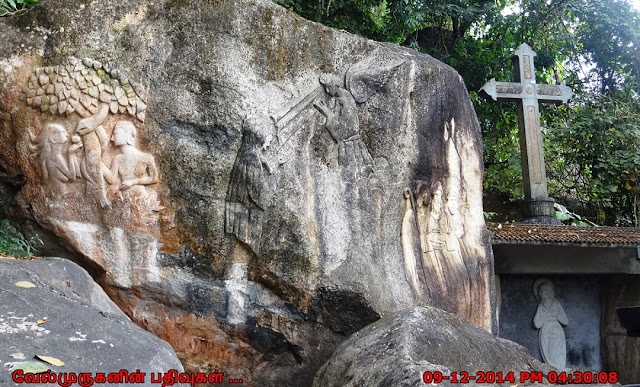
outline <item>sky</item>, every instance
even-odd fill
[[[629,2],[633,5],[636,10],[640,11],[640,0],[629,0]]]

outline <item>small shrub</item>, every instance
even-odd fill
[[[11,225],[7,219],[2,219],[0,222],[0,253],[15,257],[24,257],[31,256],[35,253],[37,244],[43,245],[43,243],[39,236],[35,236],[27,239],[23,234],[17,231],[16,228]]]
[[[4,16],[8,16],[14,13],[27,8],[32,5],[36,4],[39,0],[0,0],[0,17]]]

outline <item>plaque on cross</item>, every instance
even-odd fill
[[[518,103],[519,134],[525,199],[536,201],[549,201],[547,187],[541,134],[538,102],[551,103],[558,105],[565,103],[573,96],[572,90],[563,83],[559,85],[536,84],[534,62],[535,53],[530,46],[525,43],[515,50],[512,56],[514,68],[515,82],[497,82],[495,78],[486,83],[480,92],[485,98],[490,98],[494,101],[512,101]]]

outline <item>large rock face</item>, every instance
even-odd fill
[[[482,328],[491,329],[492,268],[481,208],[481,143],[478,123],[461,78],[449,67],[417,52],[370,41],[308,22],[267,1],[243,0],[182,2],[170,0],[108,2],[48,0],[18,16],[0,21],[0,157],[2,189],[12,216],[28,221],[28,228],[41,234],[51,252],[77,259],[98,278],[108,293],[133,320],[173,345],[188,371],[219,369],[252,385],[274,385],[295,379],[308,385],[317,369],[345,337],[383,315],[418,304],[433,305],[461,315]]]

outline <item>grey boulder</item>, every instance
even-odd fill
[[[355,333],[339,347],[317,373],[313,385],[317,387],[350,386],[389,387],[429,385],[422,379],[426,371],[433,375],[438,372],[445,377],[451,377],[455,372],[458,379],[457,383],[450,379],[441,381],[437,386],[461,385],[464,371],[469,374],[469,382],[462,385],[528,385],[520,382],[520,378],[530,372],[545,375],[556,370],[531,357],[523,347],[513,342],[495,337],[489,333],[469,323],[459,316],[431,307],[414,307],[393,314],[374,323]],[[516,382],[494,383],[477,383],[477,378],[483,373],[497,376],[500,372],[503,379],[512,374]],[[544,383],[533,383],[540,386]]]
[[[107,296],[84,269],[67,260],[55,258],[24,260],[1,258],[0,263],[0,373],[0,386],[20,385],[12,380],[11,368],[25,361],[38,361],[35,356],[49,356],[60,360],[65,364],[60,367],[48,364],[53,373],[106,373],[118,372],[123,369],[131,373],[138,371],[146,373],[144,385],[151,385],[151,374],[165,373],[172,369],[183,373],[183,368],[173,349],[166,343],[134,324]],[[36,286],[30,288],[15,286],[20,281],[27,281]]]

